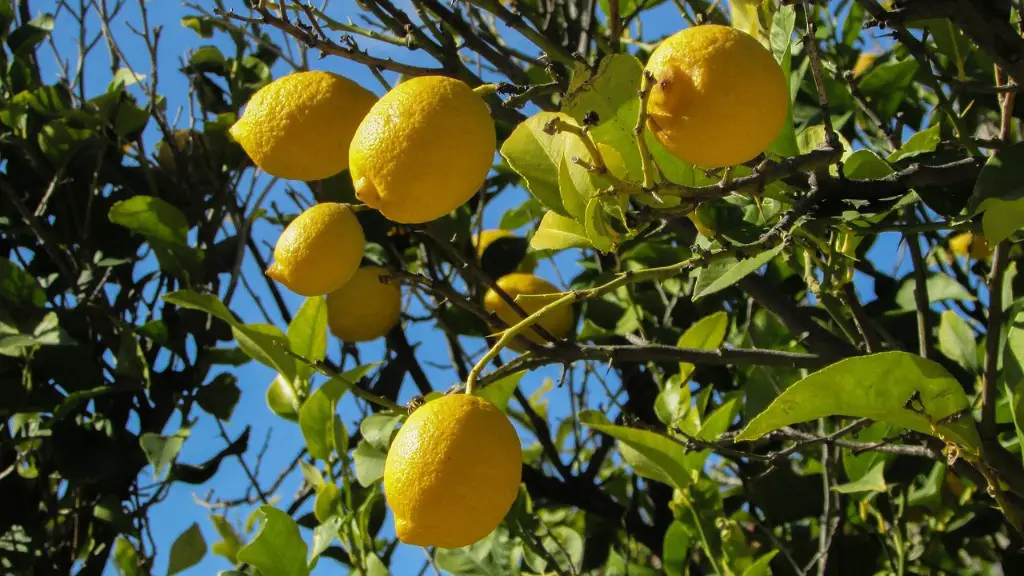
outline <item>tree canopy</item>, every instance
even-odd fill
[[[345,569],[354,574],[829,574],[1012,574],[1024,571],[1024,302],[1019,265],[1024,256],[1024,109],[1015,98],[1024,77],[1024,4],[1018,0],[730,0],[367,0],[336,2],[220,0],[169,7],[137,0],[0,1],[0,505],[0,569],[11,574],[135,575],[223,570],[222,575],[304,576]],[[483,94],[495,123],[499,152],[480,192],[448,215],[424,224],[400,224],[362,207],[356,213],[366,237],[363,263],[380,266],[403,291],[402,321],[379,342],[355,345],[330,336],[324,298],[296,298],[264,274],[277,235],[300,213],[317,202],[358,203],[349,171],[314,182],[286,181],[260,172],[228,131],[258,88],[292,71],[320,68],[357,78],[378,95],[415,76],[456,77]],[[521,492],[499,528],[470,547],[403,554],[381,488],[385,454],[411,408],[444,394],[468,391],[486,397],[515,423],[523,448]],[[784,128],[762,154],[741,165],[711,170],[687,163],[666,150],[647,128],[648,58],[662,40],[681,29],[710,24],[730,25],[754,37],[772,54],[788,81],[790,101]],[[507,324],[482,305],[500,277],[532,269],[559,288],[541,311]],[[507,346],[557,306],[572,308],[575,332],[517,354]],[[152,519],[172,494],[194,494],[187,531],[166,535]],[[270,467],[264,454],[285,437],[301,448]],[[156,12],[190,34],[186,46],[168,42]],[[258,413],[242,413],[250,397],[265,399]],[[255,365],[266,382],[237,377]],[[202,460],[183,456],[189,445],[202,447]]]

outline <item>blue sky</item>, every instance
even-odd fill
[[[254,362],[233,371],[244,393],[227,430],[235,438],[247,425],[252,427],[249,458],[251,464],[268,433],[273,433],[258,475],[263,485],[269,485],[304,444],[297,426],[275,417],[264,404],[264,392],[274,375],[271,370]],[[236,460],[228,458],[210,484],[200,487],[177,485],[166,500],[151,511],[159,555],[155,573],[165,573],[170,546],[176,536],[197,521],[209,545],[218,539],[205,509],[194,501],[212,489],[216,497],[229,499],[241,496],[248,482]],[[147,1],[151,26],[163,26],[158,62],[160,82],[159,92],[167,98],[169,115],[181,127],[188,126],[188,86],[183,75],[176,72],[187,52],[204,44],[215,44],[232,53],[222,37],[203,39],[179,24],[180,17],[193,12],[174,0]],[[408,338],[417,348],[417,355],[435,388],[442,390],[459,381],[455,372],[442,366],[448,364],[448,352],[431,323],[413,323],[408,330]],[[149,61],[143,45],[127,26],[140,26],[138,4],[129,0],[112,30],[128,59],[128,65],[138,73],[148,74]],[[186,443],[179,460],[190,463],[203,462],[225,446],[213,421],[204,413]],[[312,67],[337,72],[380,94],[383,89],[365,67],[335,57],[319,60],[311,56]],[[686,25],[670,1],[645,18],[644,39],[652,40]],[[105,90],[110,77],[109,63],[101,44],[86,64],[87,97]],[[74,65],[77,49],[72,20],[65,14],[59,19],[54,38],[58,53]],[[503,212],[527,198],[524,190],[514,188],[489,205],[484,215],[484,227],[496,227]],[[394,556],[393,574],[416,573],[425,559],[422,549],[400,545]],[[891,235],[876,246],[883,272],[894,265],[906,270],[906,259],[897,259],[897,236]],[[264,321],[254,301],[244,290],[238,290],[231,307],[248,322]],[[411,63],[432,64],[420,55],[396,46],[363,44],[377,55],[392,56]],[[210,554],[202,563],[184,573],[188,575],[206,575],[230,568],[228,561]],[[558,378],[557,367],[531,372],[520,383],[527,396],[547,378]],[[552,419],[564,417],[568,412],[567,387],[550,392]],[[251,257],[244,268],[261,300],[272,301]],[[560,254],[556,262],[562,279],[569,280],[578,272],[573,253]],[[279,230],[261,222],[253,232],[259,246],[273,245]],[[341,415],[351,430],[362,414],[349,396],[341,405]],[[284,482],[278,494],[286,506],[302,480],[297,471]],[[363,362],[381,360],[384,348],[380,341],[359,346]],[[284,191],[286,182],[277,184],[268,198],[291,212],[296,211]],[[50,80],[56,76],[55,56],[47,46],[40,51],[40,61]],[[328,13],[340,21],[355,10],[349,2],[334,2]],[[33,15],[55,10],[55,2],[39,1],[32,3]],[[337,565],[329,559],[322,561],[315,574],[338,573]],[[539,266],[539,274],[559,284],[551,262]],[[293,314],[303,300],[284,289],[285,300]],[[241,526],[249,509],[231,511],[228,518]],[[146,139],[151,153],[159,132],[151,128]],[[416,388],[408,381],[399,400],[406,401]],[[482,340],[466,341],[468,351],[480,351]],[[284,322],[269,305],[272,321],[284,329]],[[142,484],[152,482],[152,470],[143,471]],[[864,297],[870,294],[870,285],[858,283]],[[275,78],[288,71],[285,65],[274,69]],[[90,35],[99,30],[95,17],[90,24]],[[338,357],[337,343],[333,340],[329,354]],[[252,183],[259,188],[267,181],[262,178]],[[287,183],[302,191],[302,183]],[[395,80],[394,74],[384,74],[391,83]],[[414,303],[411,312],[417,313],[419,305]],[[592,394],[592,404],[601,398]]]

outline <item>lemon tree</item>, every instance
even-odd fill
[[[625,574],[1019,574],[1024,533],[1022,192],[1024,179],[1018,94],[1024,79],[1019,2],[837,0],[833,2],[591,0],[321,3],[224,1],[215,3],[0,3],[0,495],[0,572],[7,574],[216,574],[220,576]]]

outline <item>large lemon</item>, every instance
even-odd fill
[[[481,188],[493,161],[496,143],[494,125],[485,102],[462,81],[440,76],[416,77],[398,85],[378,101],[362,120],[352,141],[349,161],[356,197],[391,220],[400,223],[423,223],[443,216],[464,203]]]
[[[406,544],[455,548],[469,545],[483,538],[498,526],[516,499],[521,479],[522,453],[517,433],[506,417],[487,400],[466,394],[452,394],[428,402],[412,413],[397,434],[387,454],[384,473],[384,493],[395,518],[397,537]]]
[[[737,29],[718,25],[703,25],[683,30],[663,41],[651,55],[646,68],[655,78],[647,109],[649,128],[662,145],[680,159],[700,166],[713,167],[736,165],[752,159],[773,142],[787,118],[789,102],[789,90],[781,69],[770,52],[751,36]]]
[[[241,118],[231,127],[230,132],[257,166],[269,174],[283,178],[308,181],[328,178],[345,170],[349,163],[349,144],[359,123],[376,100],[376,96],[353,81],[338,75],[321,71],[308,71],[290,74],[274,81],[257,91],[249,101]]]
[[[362,259],[365,243],[365,238],[360,223],[349,205],[336,203],[321,203],[307,209],[290,223],[279,238],[274,250],[274,261],[266,272],[268,276],[281,283],[294,292],[304,296],[322,296],[341,288],[355,273]]]
[[[549,282],[531,274],[514,273],[501,277],[497,282],[498,286],[514,299],[519,295],[536,296],[551,294],[549,298],[533,298],[520,300],[518,304],[528,314],[532,314],[559,298],[560,290]],[[555,338],[564,338],[573,329],[574,321],[572,307],[566,304],[548,312],[537,322]],[[487,311],[494,313],[504,322],[510,326],[517,324],[524,319],[495,291],[491,289],[485,294],[484,307]],[[522,333],[531,341],[538,344],[543,344],[547,341],[534,331],[529,329]],[[522,352],[527,348],[514,341],[508,345],[511,349]]]
[[[332,333],[344,342],[362,342],[374,340],[386,334],[399,320],[401,309],[401,290],[396,280],[392,279],[385,281],[381,279],[389,274],[386,269],[378,266],[367,266],[358,269],[352,278],[339,289],[329,294],[327,298],[328,324]]]

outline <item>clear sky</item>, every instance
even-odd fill
[[[275,374],[263,365],[254,362],[233,370],[244,393],[227,430],[233,438],[247,426],[252,426],[248,458],[251,465],[268,434],[272,435],[258,475],[264,487],[270,484],[304,444],[298,426],[275,417],[265,405],[263,393]],[[248,482],[235,459],[226,459],[210,484],[203,486],[176,485],[166,500],[151,511],[159,555],[154,574],[165,573],[172,540],[196,521],[210,545],[218,539],[205,509],[195,502],[212,490],[217,498],[231,499],[241,496]],[[207,43],[220,46],[227,55],[233,52],[221,36],[205,40],[180,25],[180,18],[193,12],[175,0],[148,0],[150,25],[164,27],[158,54],[160,93],[167,98],[169,114],[181,128],[188,125],[188,84],[178,69],[187,52]],[[417,348],[417,355],[435,388],[442,390],[459,381],[453,370],[444,367],[449,364],[447,349],[431,323],[411,323],[406,334]],[[140,26],[138,2],[129,0],[112,29],[135,72],[148,74],[149,62],[144,46],[127,25]],[[204,461],[225,447],[211,416],[202,413],[178,459],[192,464]],[[670,1],[648,15],[645,20],[644,39],[651,41],[686,25]],[[380,94],[383,89],[364,66],[333,57],[318,61],[313,54],[310,61],[312,68],[330,70],[347,76]],[[104,91],[111,76],[102,41],[86,66],[87,96]],[[77,56],[74,23],[66,13],[59,18],[54,37],[57,53],[73,65]],[[425,558],[422,549],[400,545],[394,556],[392,574],[417,573]],[[484,214],[485,227],[496,227],[504,211],[519,204],[527,196],[522,189],[505,192]],[[578,270],[572,252],[557,257],[558,276],[550,262],[541,263],[539,274],[560,285],[559,276],[569,282]],[[265,321],[250,295],[239,289],[230,307],[248,322]],[[906,263],[897,258],[897,238],[892,236],[881,241],[875,249],[884,271],[895,265],[906,269]],[[377,55],[392,56],[407,62],[429,63],[420,55],[396,46],[363,44]],[[202,563],[184,573],[190,576],[208,575],[231,567],[227,561],[210,553]],[[547,378],[558,378],[557,367],[531,372],[520,383],[527,396]],[[567,388],[551,391],[550,414],[554,422],[568,413]],[[278,183],[269,198],[287,212],[296,212],[284,191],[286,185],[304,191],[303,183]],[[280,231],[262,222],[253,231],[257,244],[267,251]],[[260,300],[272,302],[251,257],[244,265]],[[351,431],[362,415],[350,396],[341,404],[341,415]],[[277,495],[286,506],[302,481],[297,471],[285,481]],[[382,341],[359,346],[363,362],[381,360],[384,349]],[[40,51],[40,61],[49,79],[55,78],[57,69],[53,52],[47,46]],[[327,12],[339,21],[355,11],[352,2],[334,1]],[[53,0],[37,0],[31,4],[33,15],[56,10]],[[339,574],[339,566],[331,559],[323,559],[314,574]],[[250,509],[235,509],[228,516],[237,526],[242,524]],[[303,300],[283,289],[289,307],[293,313]],[[145,139],[151,152],[159,134],[151,127]],[[284,322],[276,313],[274,306],[268,306],[273,322],[284,329]],[[407,381],[400,401],[406,401],[416,388]],[[480,350],[482,340],[466,341],[468,351]],[[870,296],[870,283],[857,282],[863,296]],[[143,485],[152,482],[152,470],[148,469],[142,474]],[[338,358],[338,344],[333,340],[328,354]],[[99,31],[98,21],[93,17],[88,35]],[[287,65],[276,66],[274,77],[287,73]],[[395,80],[394,74],[384,74],[391,83]],[[312,532],[304,531],[308,543]],[[241,2],[228,4],[239,9]],[[416,314],[418,303],[409,310]],[[534,440],[524,435],[527,444]],[[391,532],[390,521],[385,530]]]

